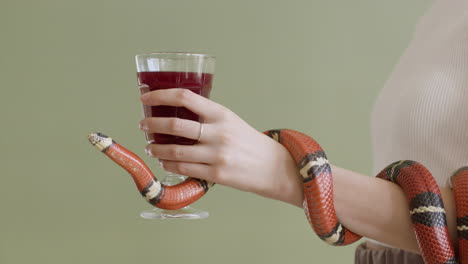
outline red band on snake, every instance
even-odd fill
[[[350,231],[338,221],[333,204],[333,183],[331,167],[323,150],[315,140],[304,134],[293,130],[283,129],[281,130],[269,130],[264,133],[280,143],[288,150],[293,157],[303,178],[304,201],[303,206],[307,219],[318,236],[327,243],[333,245],[347,245],[359,240],[361,236]],[[423,259],[427,264],[446,263],[459,263],[453,247],[449,238],[446,218],[440,191],[434,179],[430,173],[422,164],[408,160],[402,160],[393,163],[382,170],[377,177],[394,182],[403,189],[410,207],[410,214]],[[204,195],[213,184],[202,180],[190,178],[175,186],[165,186],[160,183],[141,159],[133,153],[121,146],[105,135],[98,133],[91,133],[89,137],[90,142],[115,162],[129,172],[140,192],[150,204],[163,209],[178,209],[186,206],[194,202]],[[456,200],[460,263],[468,264],[468,180],[468,167],[463,167],[456,171],[451,177]]]
[[[138,189],[143,197],[152,205],[159,208],[171,210],[180,209],[193,203],[203,196],[213,184],[206,181],[193,178],[189,178],[177,185],[169,186],[162,184],[153,174],[146,164],[138,156],[114,141],[109,137],[100,133],[91,133],[88,137],[89,141],[116,163],[127,171],[132,177]]]

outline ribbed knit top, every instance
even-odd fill
[[[405,159],[413,160],[423,164],[431,171],[440,186],[446,186],[448,179],[455,170],[462,166],[468,165],[468,0],[435,0],[415,28],[413,38],[377,98],[374,107],[371,118],[371,128],[374,164],[374,176],[385,167],[395,161]]]

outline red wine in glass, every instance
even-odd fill
[[[210,94],[212,86],[213,75],[209,73],[187,72],[162,71],[158,72],[138,72],[138,79],[141,86],[140,90],[141,94],[151,91],[163,89],[178,88],[183,88],[188,89],[193,92],[208,98]],[[172,117],[191,120],[199,122],[203,121],[198,115],[183,107],[165,106],[143,106],[145,117]],[[191,145],[196,143],[196,140],[171,135],[155,133],[146,133],[147,142],[150,144],[168,144]]]
[[[207,54],[201,54],[186,52],[160,52],[136,55],[136,59],[137,76],[141,94],[162,89],[183,88],[208,98],[212,88],[213,75],[216,61],[215,57]],[[144,211],[140,214],[143,218],[150,219],[199,219],[209,217],[208,211],[195,208],[191,206],[187,206],[178,210],[167,210],[156,208]],[[187,119],[203,123],[203,121],[198,115],[183,107],[165,106],[144,106],[143,107],[145,117],[158,117]],[[146,133],[147,142],[151,144],[168,144],[191,145],[198,142],[195,140],[172,135],[153,133]],[[176,185],[185,179],[185,176],[176,174],[170,172],[166,172],[165,176],[160,182],[167,186]]]

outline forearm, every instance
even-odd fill
[[[146,149],[149,154],[163,161],[164,170],[221,184],[286,202],[301,207],[303,199],[302,178],[299,174],[294,161],[285,147],[253,128],[231,111],[220,105],[201,96],[186,90],[173,88],[154,91],[146,93],[140,98],[145,106],[155,106],[162,105],[186,108],[202,116],[205,121],[203,126],[194,121],[174,118],[145,118],[140,124],[145,133],[160,133],[200,140],[197,144],[188,146],[165,144],[149,144]],[[400,188],[392,183],[333,166],[335,208],[339,219],[344,226],[361,235],[407,250],[418,251],[410,220],[407,202]],[[455,239],[455,218],[453,196],[449,189],[443,189],[443,198],[446,206],[449,228]]]
[[[334,203],[337,215],[341,223],[350,230],[365,237],[379,241],[398,248],[415,252],[419,252],[409,213],[409,207],[402,189],[394,183],[374,177],[364,175],[332,165],[332,170],[334,185]],[[293,161],[287,158],[287,167],[289,170],[287,178],[289,182],[286,188],[285,196],[290,198],[280,197],[279,199],[302,208],[303,191],[300,182],[301,179],[297,172],[297,169],[292,169],[291,164]],[[455,242],[456,236],[456,228],[455,207],[452,189],[446,188],[441,189],[447,216],[449,231],[453,242]]]
[[[344,226],[361,235],[399,248],[415,252],[419,252],[410,217],[408,204],[405,196],[401,188],[395,184],[381,179],[364,175],[334,166],[332,166],[332,170],[334,179],[334,201],[338,217]],[[451,189],[447,188],[441,189],[447,216],[450,235],[454,243],[456,236],[456,224],[454,198]]]

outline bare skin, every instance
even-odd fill
[[[291,155],[283,146],[253,128],[234,113],[223,106],[187,90],[174,88],[154,91],[142,95],[141,100],[144,105],[164,105],[185,107],[204,118],[204,132],[199,143],[191,146],[150,144],[146,148],[147,153],[162,160],[163,167],[168,171],[206,180],[288,203],[302,208],[303,193],[301,179]],[[418,247],[410,219],[408,206],[402,190],[391,182],[368,176],[332,165],[334,181],[334,202],[337,214],[342,224],[354,232],[366,237],[406,250],[419,253]],[[144,132],[170,134],[195,139],[199,137],[200,123],[193,121],[174,118],[146,118],[140,122],[140,127]],[[451,188],[441,188],[442,194],[447,213],[447,218],[452,241],[456,242],[456,224],[453,194]]]

